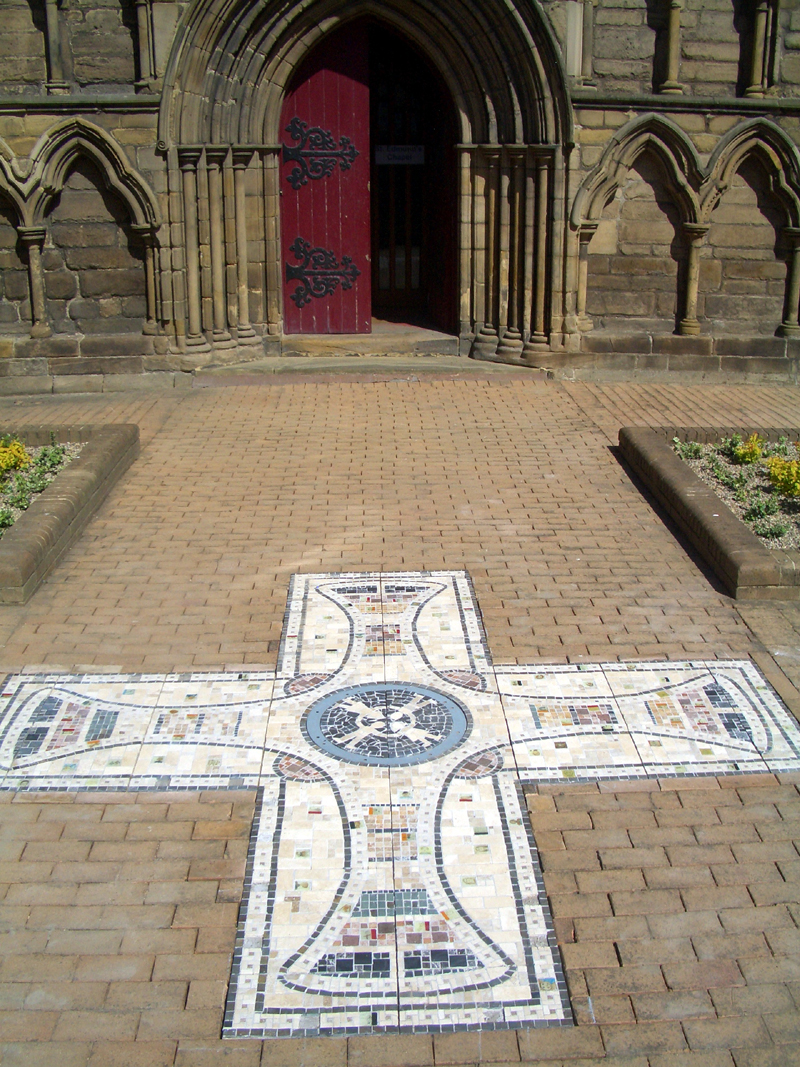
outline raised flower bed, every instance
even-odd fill
[[[737,433],[744,441],[756,432],[765,442],[777,444],[782,437],[794,442],[800,435],[799,427],[772,428],[740,427],[623,427],[619,434],[619,452],[714,571],[731,595],[738,599],[800,599],[800,554],[797,550],[769,547],[735,515],[715,491],[676,453],[673,442],[697,442],[702,445],[717,443]]]
[[[139,430],[137,425],[121,424],[109,426],[70,426],[6,427],[5,432],[20,439],[28,448],[71,443],[82,444],[80,452],[28,506],[10,528],[6,529],[0,541],[0,603],[24,604],[82,531],[113,486],[139,454]]]

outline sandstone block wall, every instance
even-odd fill
[[[601,337],[629,335],[709,337],[733,333],[771,339],[776,374],[800,374],[795,338],[800,336],[800,0],[682,0],[543,0],[540,7],[518,0],[499,24],[492,0],[443,0],[424,9],[414,0],[386,0],[387,20],[400,10],[436,42],[463,23],[464,57],[447,75],[473,101],[472,84],[483,84],[496,118],[462,138],[479,146],[459,159],[461,351],[543,365],[570,365],[569,353],[615,346]],[[173,371],[225,356],[219,344],[280,351],[284,266],[279,259],[279,131],[267,135],[269,80],[246,64],[274,64],[272,78],[286,77],[276,49],[301,33],[296,10],[269,0],[223,6],[220,0],[4,0],[0,57],[0,352],[48,360],[52,374],[64,353],[115,368]],[[219,157],[222,272],[212,262],[213,205],[208,173]],[[496,57],[482,70],[467,71],[471,18],[483,27],[480,48]],[[525,328],[515,336],[502,302],[509,294],[533,303],[519,317]],[[513,117],[507,100],[526,101],[540,92],[538,118]],[[187,248],[189,197],[195,200],[198,248]],[[258,22],[273,27],[259,45],[247,37]],[[524,46],[509,37],[515,21],[527,27]],[[542,115],[562,115],[549,133]],[[222,277],[223,331],[216,290]],[[197,116],[220,108],[203,128]],[[318,32],[310,15],[301,32]],[[189,323],[195,285],[196,323]]]

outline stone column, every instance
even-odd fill
[[[582,224],[578,232],[579,244],[577,302],[576,311],[578,328],[584,332],[591,330],[593,326],[593,322],[586,312],[588,285],[588,261],[589,255],[588,251],[589,245],[597,230],[598,222],[587,222]]]
[[[699,252],[706,234],[710,228],[708,224],[689,223],[685,222],[682,227],[688,243],[688,255],[686,275],[685,311],[678,327],[678,333],[682,335],[698,335],[700,331],[700,323],[697,317],[697,305],[699,281]]]
[[[780,335],[786,337],[800,337],[800,227],[785,227],[783,232],[791,251],[791,258],[787,275],[785,304],[782,323],[779,328]]]
[[[474,257],[472,237],[472,163],[470,146],[459,145],[459,172],[460,176],[459,191],[459,330],[460,343],[468,338],[472,328],[472,292],[474,268]]]
[[[155,254],[155,228],[149,224],[132,225],[131,229],[140,236],[145,247],[146,312],[146,318],[142,332],[146,335],[155,335],[158,331],[157,296]]]
[[[485,274],[484,297],[484,320],[477,329],[472,354],[480,358],[494,357],[498,343],[496,290],[497,282],[496,262],[497,242],[497,208],[499,177],[500,146],[489,146],[483,148],[482,154],[484,158],[485,170]]]
[[[66,94],[70,89],[64,78],[61,29],[59,12],[56,0],[46,0],[45,5],[47,57],[48,71],[47,92],[51,94]]]
[[[745,90],[745,95],[751,97],[762,97],[764,92],[764,81],[767,33],[767,26],[769,10],[768,0],[758,0],[754,17],[751,61],[750,84]]]
[[[667,77],[658,90],[663,93],[674,94],[679,94],[683,91],[679,81],[681,39],[680,37],[682,0],[670,0],[668,23]]]
[[[281,309],[282,303],[283,279],[279,240],[280,196],[279,180],[280,146],[271,146],[262,150],[266,261],[266,317],[268,334],[272,336],[280,335],[283,327]]]
[[[31,310],[32,324],[29,336],[36,338],[50,337],[52,331],[47,321],[43,272],[41,258],[41,253],[46,234],[45,226],[19,226],[17,231],[20,239],[26,247],[28,264],[31,299]]]
[[[151,30],[151,0],[136,0],[138,59],[138,78],[135,84],[135,88],[140,91],[149,89],[156,76],[154,59],[153,38]]]
[[[249,269],[248,252],[248,236],[245,179],[246,171],[254,153],[253,146],[239,146],[232,149],[232,157],[234,172],[234,188],[237,270],[238,325],[237,338],[240,343],[256,343],[258,338],[250,322],[248,273]]]
[[[594,5],[594,0],[583,0],[583,24],[581,70],[581,79],[584,85],[592,85],[593,69]]]
[[[545,326],[546,294],[548,281],[547,260],[549,201],[549,159],[545,156],[539,156],[536,161],[535,253],[534,260],[534,297],[531,336],[524,349],[525,357],[541,352],[542,347],[549,345]]]
[[[504,313],[501,317],[502,335],[496,353],[506,358],[518,358],[523,350],[522,334],[519,328],[519,295],[521,286],[520,253],[521,166],[524,162],[524,156],[519,149],[507,150],[504,178],[504,214],[507,218],[508,235],[505,241],[505,258],[507,266],[501,281],[501,292],[505,282],[505,304]]]
[[[178,148],[179,163],[182,173],[185,246],[186,293],[188,325],[185,344],[194,348],[208,349],[209,345],[202,331],[198,223],[197,198],[197,176],[196,169],[203,149],[197,145]]]
[[[222,164],[228,153],[228,146],[207,146],[206,151],[206,159],[208,174],[212,292],[213,340],[216,346],[227,348],[236,346],[227,327],[227,313],[226,274],[223,211]]]

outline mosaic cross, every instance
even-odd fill
[[[5,678],[0,709],[0,784],[5,790],[259,788],[223,1033],[230,1037],[437,1031],[571,1024],[569,1004],[522,790],[527,783],[562,780],[800,770],[800,730],[751,662],[638,663],[549,667],[492,666],[470,580],[464,572],[297,575],[291,582],[277,669],[274,673],[74,676],[23,673]]]

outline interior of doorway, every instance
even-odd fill
[[[456,178],[456,123],[452,99],[439,73],[409,41],[382,24],[369,25],[369,59],[371,156],[372,300],[373,329],[394,332],[397,326],[407,325],[451,334],[457,331]]]

